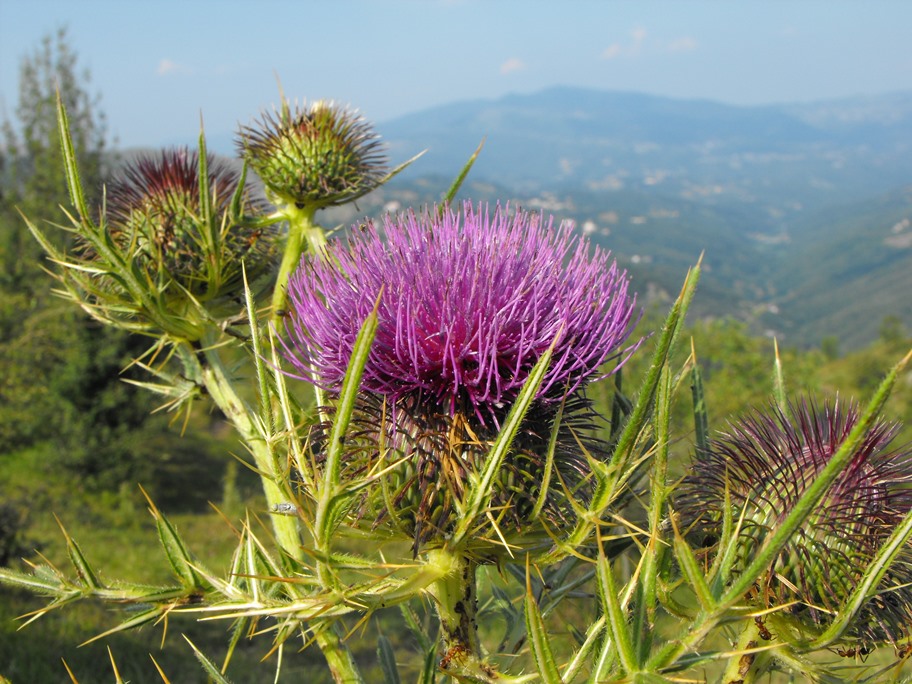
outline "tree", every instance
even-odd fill
[[[44,38],[38,48],[22,60],[16,122],[4,121],[0,168],[4,189],[0,204],[0,453],[0,459],[14,460],[27,450],[40,454],[41,473],[35,473],[36,481],[77,475],[79,484],[91,488],[116,488],[120,483],[142,481],[151,491],[173,465],[164,464],[170,453],[207,450],[198,439],[177,444],[178,436],[167,431],[165,416],[150,416],[157,403],[151,395],[123,382],[121,370],[147,349],[148,341],[93,322],[69,302],[49,296],[53,282],[41,269],[46,257],[20,214],[37,224],[66,222],[60,207],[69,205],[55,109],[58,92],[69,113],[70,129],[89,201],[99,200],[111,159],[99,97],[88,94],[89,74],[79,66],[64,29]],[[179,459],[182,468],[201,469],[207,458]],[[195,473],[214,488],[222,470],[207,475]],[[68,233],[55,232],[62,242]]]
[[[0,203],[3,209],[0,226],[0,255],[3,267],[0,273],[0,286],[15,291],[46,290],[46,281],[34,282],[42,253],[18,216],[17,209],[34,220],[42,221],[59,218],[59,205],[67,204],[67,196],[56,117],[56,100],[58,92],[70,115],[71,129],[83,179],[91,200],[99,197],[106,168],[107,137],[105,119],[100,107],[100,95],[91,96],[86,88],[91,79],[88,71],[78,69],[76,54],[69,45],[66,29],[62,28],[53,36],[45,36],[39,47],[22,61],[20,72],[19,99],[15,110],[17,125],[7,119],[3,124],[4,148],[0,165],[4,189]]]

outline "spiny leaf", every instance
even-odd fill
[[[194,563],[190,554],[176,530],[156,506],[145,490],[141,486],[140,488],[150,507],[150,511],[155,519],[159,537],[169,562],[176,575],[184,586],[189,588],[202,586],[202,581],[198,574],[193,567]]]
[[[117,633],[140,627],[155,622],[162,616],[163,608],[156,606],[134,615],[118,625],[95,636],[85,641],[81,645],[83,646]]]
[[[205,656],[193,643],[186,635],[183,635],[186,640],[193,650],[196,657],[214,684],[231,684],[230,680],[226,678],[210,659]]]
[[[72,563],[78,574],[89,590],[98,590],[102,588],[102,584],[98,579],[96,574],[86,559],[77,543],[68,533],[59,519],[55,514],[54,516],[63,534],[66,541],[68,554]]]
[[[384,679],[386,684],[400,684],[400,679],[395,659],[395,654],[390,641],[386,636],[381,634],[378,639],[377,653]]]
[[[526,590],[524,598],[525,624],[531,650],[537,669],[542,681],[546,684],[562,684],[563,681],[561,677],[555,661],[542,616],[532,591],[529,575],[529,565],[527,556],[526,577]]]
[[[77,211],[82,222],[89,222],[89,215],[78,170],[77,156],[70,132],[68,117],[58,88],[57,93],[57,115],[58,129],[64,158],[66,179],[71,201]]]
[[[438,210],[439,216],[442,217],[447,205],[451,203],[454,199],[478,157],[485,143],[484,137],[474,152],[470,157],[444,196],[442,204]]]
[[[608,629],[617,651],[617,655],[624,670],[628,673],[633,673],[639,669],[625,613],[620,603],[611,565],[605,556],[600,543],[599,553],[596,566],[599,596],[608,621]]]
[[[549,367],[552,354],[558,338],[556,335],[555,340],[535,364],[508,414],[498,435],[486,457],[481,473],[476,477],[471,478],[465,509],[462,513],[457,527],[453,534],[452,543],[457,545],[476,524],[476,520],[483,511],[493,492],[493,485],[514,438],[518,431],[529,407],[532,403]]]

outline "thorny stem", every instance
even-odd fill
[[[204,347],[196,358],[202,357],[201,378],[211,398],[232,423],[251,452],[262,481],[267,504],[270,509],[275,505],[289,501],[289,496],[278,485],[282,480],[279,465],[271,446],[253,418],[254,411],[237,393],[224,365],[221,355],[213,345],[215,341],[208,336],[203,341]],[[272,516],[274,532],[283,551],[298,561],[304,559],[297,519],[293,516]]]
[[[500,681],[495,670],[483,660],[477,630],[476,613],[477,609],[476,584],[477,563],[468,558],[464,553],[443,548],[427,552],[428,565],[438,566],[443,576],[429,587],[429,593],[435,598],[435,605],[440,621],[443,656],[439,664],[440,669],[460,681],[486,683]]]
[[[756,648],[760,645],[760,623],[753,619],[745,620],[745,626],[741,634],[721,680],[723,684],[753,684],[761,670],[766,659],[764,653],[746,652]]]
[[[305,249],[309,249],[312,253],[321,255],[325,253],[326,239],[322,228],[314,223],[315,207],[299,208],[289,204],[283,209],[288,221],[289,231],[272,299],[272,323],[278,330],[286,310],[288,281],[291,274],[298,266]],[[338,633],[339,624],[335,623],[316,630],[315,639],[325,658],[336,684],[360,684],[364,682],[350,649],[343,642]],[[294,529],[295,550],[292,556],[299,560],[303,559],[296,522],[293,517],[273,516],[273,523],[283,548],[290,552],[285,542],[291,540],[291,528]],[[267,501],[270,505],[287,501],[288,497],[280,497],[275,501],[270,501],[270,487],[274,492],[280,492],[274,481],[268,482],[269,478],[264,475],[263,480],[267,495]],[[271,469],[262,472],[277,474],[275,456],[263,441]],[[316,390],[317,407],[323,406],[323,397],[320,391]],[[253,455],[257,460],[257,451]]]
[[[315,207],[309,206],[300,209],[294,205],[288,205],[282,210],[288,221],[288,235],[272,299],[272,320],[274,325],[278,326],[286,310],[288,279],[300,262],[302,254],[307,250],[314,254],[324,255],[326,240],[323,229],[314,222]]]
[[[253,410],[236,392],[219,353],[211,344],[214,340],[204,340],[204,344],[211,343],[192,357],[198,366],[199,375],[213,401],[231,421],[250,450],[261,478],[267,503],[271,510],[274,505],[289,501],[289,495],[282,490],[278,483],[283,481],[277,458],[266,438],[257,428]],[[337,624],[316,630],[315,639],[323,654],[337,684],[362,684],[363,680],[350,649],[343,643],[336,631]],[[303,551],[297,520],[294,516],[272,516],[273,528],[280,545],[284,552],[299,562],[303,560]],[[181,354],[186,366],[190,355]]]

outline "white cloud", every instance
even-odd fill
[[[174,73],[179,73],[187,71],[185,67],[167,58],[163,58],[159,63],[156,72],[159,76],[162,76]]]
[[[526,68],[526,65],[520,58],[513,57],[504,62],[500,67],[500,73],[503,75],[522,70]]]
[[[613,43],[603,50],[601,54],[601,59],[610,60],[621,56],[630,57],[638,55],[647,35],[646,30],[641,27],[637,27],[629,33],[631,40],[629,44]]]
[[[669,52],[677,53],[694,51],[698,46],[697,40],[690,36],[684,36],[673,40],[668,44],[667,48]]]

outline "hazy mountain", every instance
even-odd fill
[[[509,201],[575,221],[596,242],[611,250],[630,271],[645,299],[670,297],[677,292],[686,269],[704,253],[705,273],[695,305],[696,315],[734,315],[751,322],[756,331],[777,335],[787,343],[816,344],[824,336],[839,335],[847,349],[875,338],[883,317],[897,314],[912,328],[912,228],[902,228],[911,216],[906,188],[912,185],[912,92],[820,102],[743,108],[702,100],[680,100],[634,93],[597,91],[560,87],[533,94],[447,104],[382,123],[376,128],[388,144],[391,161],[397,163],[426,148],[429,152],[389,186],[329,218],[342,224],[357,217],[437,200],[482,139],[487,141],[462,195],[478,200]],[[220,150],[217,136],[211,146]]]
[[[912,228],[901,228],[911,215],[906,192],[894,189],[912,184],[912,92],[825,102],[759,107],[738,107],[700,100],[679,100],[638,94],[554,88],[536,94],[457,103],[402,117],[380,127],[395,160],[429,149],[410,174],[440,174],[442,189],[484,137],[487,143],[472,173],[477,188],[491,187],[527,206],[540,206],[560,217],[574,219],[627,265],[641,289],[654,295],[675,292],[686,269],[704,252],[705,274],[695,308],[699,315],[731,314],[752,322],[756,329],[794,343],[816,343],[824,336],[837,335],[848,349],[873,339],[884,316],[899,315],[912,329]]]

